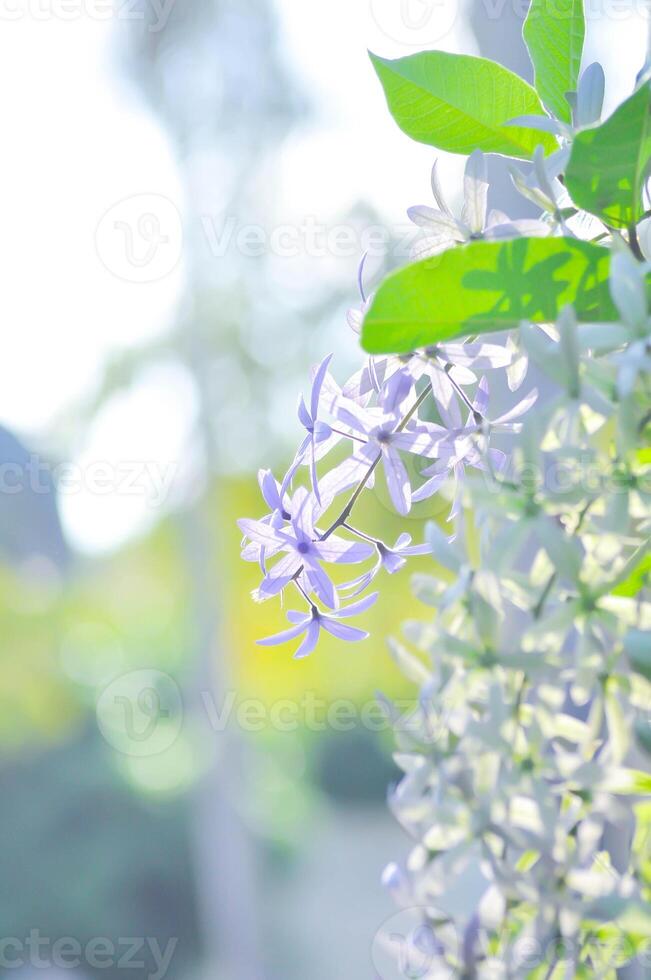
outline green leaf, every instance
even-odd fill
[[[370,54],[371,59],[385,92],[390,111],[401,129],[413,139],[455,153],[470,154],[476,149],[529,160],[540,143],[547,154],[553,152],[559,147],[552,135],[521,126],[508,125],[509,120],[525,115],[546,115],[536,91],[518,76],[499,65],[486,59],[431,50],[392,61]]]
[[[639,563],[627,577],[614,588],[612,594],[618,596],[632,598],[636,597],[640,593],[642,589],[648,586],[651,581],[651,555],[646,554]]]
[[[618,317],[608,290],[609,251],[601,247],[575,239],[555,238],[520,238],[502,242],[477,242],[451,249],[431,258],[408,266],[389,276],[380,287],[365,318],[361,344],[369,353],[401,353],[456,337],[515,328],[523,320],[552,323],[566,304],[572,303],[578,320],[614,321]]]
[[[611,226],[626,227],[640,219],[643,213],[642,189],[649,172],[651,156],[651,84],[646,83],[617,109],[602,125],[581,131],[576,135],[566,173],[566,185],[575,204],[599,217]]]
[[[544,104],[552,110],[557,118],[567,123],[572,123],[571,109],[565,94],[577,90],[585,33],[585,21],[583,0],[533,0],[522,33],[535,69],[535,86]]]

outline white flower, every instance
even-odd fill
[[[412,248],[412,258],[420,259],[438,254],[454,245],[480,239],[492,240],[505,239],[526,235],[546,236],[549,232],[549,226],[536,219],[511,220],[502,212],[494,210],[487,213],[488,186],[484,153],[476,150],[469,158],[466,166],[464,180],[464,201],[460,219],[455,218],[445,201],[439,186],[436,161],[432,170],[432,189],[437,208],[425,206],[416,206],[408,209],[408,216],[413,223],[424,229],[425,234]]]

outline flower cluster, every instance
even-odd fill
[[[649,792],[651,781],[638,767],[651,745],[651,600],[648,577],[651,524],[651,462],[647,448],[651,409],[648,367],[651,333],[645,283],[649,268],[622,248],[612,259],[611,292],[621,318],[618,324],[579,325],[568,307],[553,330],[523,325],[518,333],[531,361],[550,386],[544,407],[526,417],[507,471],[501,466],[465,483],[479,537],[479,555],[470,553],[460,526],[453,542],[433,523],[426,534],[435,562],[455,580],[423,574],[414,577],[416,594],[437,612],[433,620],[404,624],[405,642],[392,647],[397,664],[420,689],[409,731],[400,725],[396,758],[405,775],[390,795],[391,808],[414,844],[405,866],[391,862],[383,880],[403,908],[421,908],[433,942],[413,953],[430,970],[422,975],[491,978],[554,976],[588,976],[615,977],[625,966],[650,964],[648,900],[651,889],[651,807],[635,798]],[[450,887],[452,878],[472,881],[472,898]]]
[[[372,358],[341,388],[330,373],[331,354],[314,369],[309,398],[299,397],[297,417],[305,433],[289,470],[279,482],[268,469],[259,472],[260,489],[270,512],[260,519],[242,519],[238,522],[244,536],[242,558],[260,564],[263,579],[254,597],[261,602],[293,588],[307,607],[305,613],[289,611],[287,617],[293,626],[275,636],[259,641],[263,645],[279,644],[305,634],[295,656],[301,657],[313,652],[321,629],[350,642],[366,638],[366,632],[339,621],[366,610],[377,597],[377,593],[349,604],[369,588],[383,568],[390,575],[402,568],[410,557],[429,553],[428,543],[412,544],[410,535],[403,533],[393,545],[370,535],[354,523],[353,508],[363,492],[371,490],[380,471],[383,475],[391,502],[397,513],[406,516],[414,504],[434,495],[452,478],[454,489],[450,521],[460,515],[462,479],[468,469],[495,473],[506,466],[506,453],[492,445],[494,435],[518,431],[521,419],[538,397],[535,389],[507,411],[493,416],[490,410],[488,371],[508,373],[509,390],[517,389],[526,375],[526,355],[512,343],[507,346],[486,342],[446,343],[402,357]],[[327,568],[332,565],[362,565],[361,574],[344,584],[334,582]],[[413,487],[404,459],[406,453],[420,460],[422,479]],[[330,454],[338,445],[345,453]],[[328,469],[326,464],[334,457],[338,461]],[[355,310],[348,318],[356,326]]]
[[[360,640],[366,633],[341,621],[369,609],[378,593],[366,593],[382,569],[393,574],[410,555],[430,553],[414,583],[416,594],[435,614],[404,626],[404,642],[390,645],[397,664],[417,689],[409,727],[388,698],[380,699],[395,725],[401,781],[390,793],[390,806],[412,842],[406,862],[389,864],[382,879],[401,907],[414,914],[417,928],[400,937],[390,928],[380,947],[397,951],[401,975],[477,980],[642,977],[651,965],[651,776],[643,767],[651,748],[651,322],[649,308],[651,196],[638,160],[648,158],[651,55],[620,115],[585,133],[601,116],[605,78],[598,64],[585,69],[556,119],[543,113],[510,121],[560,138],[553,153],[537,147],[529,173],[511,172],[516,189],[542,209],[541,218],[524,224],[487,210],[488,189],[482,155],[474,152],[467,163],[462,214],[457,219],[443,199],[435,167],[431,184],[436,205],[411,208],[409,217],[424,230],[413,257],[424,259],[475,240],[493,239],[493,245],[470,245],[464,255],[510,253],[498,240],[523,235],[550,238],[534,245],[561,274],[547,280],[558,292],[549,305],[530,307],[545,323],[520,322],[501,345],[469,337],[396,357],[373,358],[341,389],[329,374],[330,357],[315,370],[309,404],[299,402],[299,419],[307,434],[282,484],[263,472],[259,481],[271,512],[260,521],[242,521],[244,557],[261,565],[260,600],[295,587],[309,609],[287,614],[292,627],[264,644],[303,637],[297,656],[311,652],[322,629],[345,640]],[[448,529],[430,522],[422,545],[403,534],[392,548],[356,526],[352,510],[382,471],[393,507],[402,515],[434,493],[453,491]],[[536,388],[503,412],[488,407],[495,372],[506,375],[501,394],[519,389],[531,364],[545,392],[534,412]],[[578,237],[605,275],[586,271],[570,305],[558,299]],[[361,574],[342,586],[331,581],[328,563],[361,564]],[[349,453],[326,473],[318,465],[337,443]],[[348,315],[350,327],[359,331],[369,307],[362,288],[363,306]],[[417,479],[408,477],[405,453],[421,461]],[[510,287],[515,310],[526,283],[516,278]],[[408,100],[401,87],[393,109],[400,114]],[[414,309],[414,289],[403,286],[402,299]],[[604,147],[616,157],[611,167],[601,164]],[[603,147],[596,167],[593,146]]]

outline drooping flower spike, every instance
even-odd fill
[[[261,563],[262,581],[254,596],[260,601],[282,594],[290,586],[303,595],[309,609],[305,614],[290,613],[290,629],[264,643],[268,645],[305,634],[299,654],[311,653],[322,629],[344,639],[359,639],[358,631],[337,621],[363,608],[357,602],[340,612],[341,603],[363,595],[383,568],[391,575],[413,557],[427,555],[431,545],[414,543],[404,531],[393,546],[357,528],[352,512],[361,494],[373,490],[377,473],[383,469],[391,502],[398,514],[406,515],[412,506],[439,491],[451,477],[455,484],[451,520],[460,515],[463,485],[467,468],[495,475],[507,465],[504,451],[491,445],[492,435],[519,431],[521,417],[536,400],[535,390],[514,407],[490,419],[488,408],[488,386],[484,371],[504,370],[512,392],[521,385],[527,370],[527,354],[510,339],[506,345],[476,340],[467,342],[446,342],[402,356],[369,357],[362,368],[340,386],[330,372],[333,355],[328,355],[313,369],[310,396],[299,400],[298,417],[305,435],[281,484],[267,471],[260,471],[260,487],[269,512],[258,520],[241,520],[244,559]],[[464,207],[458,220],[443,200],[435,166],[432,173],[432,189],[437,209],[415,209],[409,214],[422,226],[431,225],[437,237],[436,250],[476,238],[548,232],[550,225],[512,222],[497,213],[487,215],[487,186],[483,156],[475,153],[466,166]],[[349,323],[358,333],[371,300],[364,285],[365,256],[357,273],[362,308],[349,312]],[[353,580],[338,585],[328,572],[328,565],[363,564],[362,572]],[[403,456],[422,458],[424,483],[414,489]],[[308,469],[309,488],[301,485],[303,466]],[[331,613],[320,612],[317,603],[322,603]]]

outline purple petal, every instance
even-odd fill
[[[304,563],[306,574],[313,590],[322,601],[331,608],[337,608],[339,600],[333,584],[327,574],[316,561],[312,561],[306,555]]]
[[[336,496],[350,489],[360,481],[369,466],[369,462],[363,456],[356,454],[343,461],[320,480],[320,492],[324,509],[328,507]]]
[[[307,624],[312,617],[311,613],[306,613],[306,611],[287,610],[286,616],[289,621],[296,624],[301,623]]]
[[[489,401],[489,387],[487,377],[482,377],[479,382],[478,388],[473,403],[474,410],[483,417],[486,415]]]
[[[366,297],[363,284],[363,279],[364,269],[368,253],[369,252],[364,252],[360,261],[358,268],[358,272],[357,277],[358,287],[362,301],[366,304]]]
[[[310,433],[313,427],[313,418],[310,416],[303,397],[302,394],[299,398],[297,410],[299,419],[302,424]]]
[[[260,545],[272,547],[284,547],[287,543],[287,539],[286,535],[281,535],[278,530],[262,520],[244,519],[238,519],[237,524],[247,539]]]
[[[345,641],[352,642],[356,642],[368,638],[369,634],[368,632],[339,622],[327,616],[321,616],[321,623],[322,627],[334,636]]]
[[[423,544],[419,545],[414,545],[401,549],[401,554],[410,557],[431,554],[431,547],[427,544]]]
[[[394,373],[385,384],[380,400],[383,411],[389,415],[393,415],[401,412],[401,408],[405,400],[409,395],[413,386],[414,381],[413,377],[409,371],[404,368]]]
[[[381,567],[381,562],[378,561],[372,569],[353,580],[337,587],[340,594],[345,592],[347,598],[351,599],[365,591],[377,574]]]
[[[339,609],[334,615],[338,618],[348,618],[363,613],[375,603],[380,593],[375,592],[354,603],[348,605]]]
[[[321,444],[327,440],[333,435],[331,427],[325,422],[319,420],[315,422],[314,429],[314,443]]]
[[[433,423],[420,423],[417,428],[411,430],[407,429],[401,432],[392,434],[390,441],[392,448],[431,458],[439,458],[441,454],[441,447],[447,441],[448,435],[447,430]]]
[[[383,566],[389,574],[394,574],[407,564],[406,559],[392,550],[386,549],[381,552]]]
[[[315,543],[314,550],[322,561],[334,563],[344,563],[351,564],[363,562],[374,554],[374,548],[371,544],[363,542],[346,540],[333,534],[324,540]]]
[[[509,422],[524,415],[532,406],[537,401],[538,395],[538,391],[535,387],[525,398],[518,403],[512,409],[493,421],[493,424],[500,424]]]
[[[444,371],[433,365],[429,373],[433,395],[437,403],[443,424],[449,429],[455,429],[460,427],[462,423],[461,413],[459,407],[456,392],[452,383]]]
[[[449,361],[457,365],[468,367],[473,367],[479,370],[505,367],[512,363],[513,357],[512,353],[504,346],[486,343],[468,343],[466,344],[443,344],[438,347],[439,352]]]
[[[283,510],[279,491],[280,486],[273,475],[270,469],[260,469],[258,473],[258,481],[264,499],[271,510]]]
[[[368,435],[371,430],[376,426],[377,420],[375,416],[353,401],[342,397],[333,408],[333,413],[336,418],[355,431],[364,435]]]
[[[383,461],[389,492],[394,505],[400,514],[407,515],[411,506],[411,487],[406,469],[398,453],[389,446],[383,453]]]
[[[281,644],[295,638],[305,631],[310,623],[310,617],[306,618],[304,616],[302,622],[290,628],[269,637],[255,641],[258,645],[267,646],[273,646]]]
[[[310,463],[310,470],[312,486],[315,498],[318,504],[321,505],[321,500],[318,483],[318,477],[316,463],[316,456],[314,442],[311,443]]]
[[[331,359],[332,360],[333,354],[331,353],[324,358],[316,370],[313,381],[311,396],[311,416],[313,421],[317,420],[321,390]]]
[[[412,493],[412,501],[416,503],[420,502],[430,497],[439,490],[446,480],[448,476],[448,468],[447,467],[441,471],[436,473],[420,487]]]
[[[314,521],[315,517],[316,501],[313,495],[304,487],[299,487],[294,494],[291,505],[291,514],[292,524],[297,531],[308,538],[314,537]]]
[[[313,619],[307,629],[306,635],[304,640],[297,650],[294,655],[294,659],[300,659],[307,656],[312,653],[318,641],[320,630],[320,619]]]
[[[312,437],[308,434],[304,439],[301,444],[290,467],[283,480],[280,491],[280,497],[284,500],[286,494],[298,469],[302,463],[305,454],[312,441]]]

